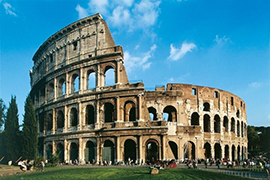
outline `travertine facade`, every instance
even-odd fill
[[[244,159],[247,154],[247,127],[246,108],[243,100],[231,93],[215,88],[182,84],[169,84],[165,87],[159,87],[154,91],[145,91],[143,83],[129,83],[124,65],[123,50],[121,46],[116,46],[106,23],[99,13],[71,24],[54,34],[41,45],[33,58],[34,66],[30,73],[32,89],[31,93],[39,122],[39,150],[48,160],[52,153],[59,153],[60,161],[77,159],[80,163],[95,161],[110,160],[114,162],[124,161],[129,158],[145,162],[152,159],[217,158]],[[107,85],[108,74],[113,69],[114,79],[114,85]]]

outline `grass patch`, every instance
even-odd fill
[[[79,167],[73,168],[75,167],[71,167],[61,166],[63,167],[46,168],[44,172],[21,173],[16,175],[3,177],[0,179],[7,180],[19,179],[36,180],[47,180],[56,179],[63,180],[76,179],[80,180],[89,179],[108,179],[112,180],[121,179],[129,180],[127,179],[136,180],[163,180],[170,179],[168,180],[177,179],[183,179],[187,180],[202,179],[208,180],[211,179],[222,179],[226,180],[231,178],[236,179],[247,179],[239,177],[227,175],[222,173],[218,173],[199,170],[191,169],[170,169],[160,170],[158,175],[151,175],[149,172],[151,171],[147,168],[115,168],[111,167],[107,168],[91,168],[85,167],[81,168]]]

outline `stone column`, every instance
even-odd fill
[[[114,163],[119,162],[122,158],[120,151],[120,142],[119,138],[121,137],[117,136],[115,138],[115,156]]]
[[[100,152],[101,147],[100,143],[100,139],[101,138],[97,137],[96,142],[96,152],[97,150],[96,155],[96,161],[98,164],[101,159],[100,156],[101,153]]]
[[[56,141],[52,140],[52,154],[56,153],[56,149],[55,142]]]
[[[163,154],[161,154],[159,159],[165,160],[167,158],[166,153],[166,140],[164,135],[162,133],[161,138],[162,145],[162,149],[161,153]]]
[[[214,158],[215,157],[215,153],[214,144],[211,143],[211,158]]]
[[[58,84],[57,85],[57,80],[58,79],[54,78],[54,95],[53,100],[54,102],[57,98],[57,94],[58,94],[57,88]]]
[[[120,64],[122,60],[123,59],[116,59],[116,68],[115,77],[116,83],[115,81],[116,85],[120,85],[121,83],[120,76],[121,78],[120,73]]]
[[[183,148],[182,141],[180,140],[184,139],[182,137],[178,137],[178,149],[179,147],[178,154],[178,159],[180,159],[184,158],[183,155]]]
[[[101,81],[100,70],[100,64],[98,64],[95,66],[96,70],[96,88],[98,91],[101,85]]]
[[[120,119],[120,99],[118,95],[116,98],[115,96],[116,100],[116,121],[123,121],[121,120]]]
[[[64,160],[70,161],[69,160],[69,155],[68,157],[69,153],[68,150],[69,150],[67,141],[68,140],[64,139]]]
[[[77,128],[78,126],[78,130],[82,130],[83,124],[84,124],[83,120],[83,116],[81,115],[83,115],[83,111],[82,104],[83,103],[79,102],[79,107],[78,108],[79,114],[78,112],[79,118],[78,116],[79,119],[78,124]]]
[[[64,127],[63,132],[67,132],[68,131],[69,123],[68,113],[68,109],[66,105],[64,108]]]
[[[142,136],[143,135],[139,135],[138,137],[138,141],[139,147],[138,146],[139,153],[138,151],[139,157],[138,156],[139,163],[141,163],[142,159],[145,164],[145,160],[143,154],[143,146],[142,139],[143,141]]]
[[[55,134],[56,130],[56,125],[57,121],[56,117],[57,118],[56,116],[56,112],[54,108],[52,110],[52,128],[51,133],[54,134]]]
[[[139,122],[141,120],[143,120],[142,115],[143,114],[142,111],[142,103],[141,105],[142,102],[141,97],[142,99],[142,94],[138,94],[140,95],[137,95],[138,99],[138,118]]]
[[[95,115],[96,113],[96,120],[95,125],[95,129],[99,129],[100,123],[100,116],[99,112],[100,108],[99,100],[96,100],[95,104],[96,106],[95,111],[96,111]]]
[[[83,92],[85,90],[84,87],[85,87],[84,84],[85,84],[84,80],[85,78],[84,77],[83,68],[80,68],[80,74],[79,79],[80,77],[79,88],[79,93]]]
[[[65,87],[66,85],[65,89],[66,93],[65,91],[65,96],[69,95],[69,83],[70,85],[69,81],[69,77],[67,72],[66,74],[66,78],[65,83],[66,83]]]
[[[80,164],[85,164],[85,156],[83,146],[83,142],[81,136],[79,139],[79,144],[78,142],[79,147],[78,152],[78,159]]]

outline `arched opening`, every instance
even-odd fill
[[[242,146],[242,160],[245,160],[246,158],[246,153],[245,155],[246,148]]]
[[[203,105],[203,111],[208,111],[209,113],[210,109],[210,104],[207,102],[206,101]]]
[[[115,77],[114,68],[110,66],[107,66],[105,69],[104,77],[105,83],[104,81],[105,86],[111,86],[115,84]]]
[[[47,92],[48,100],[50,100],[54,99],[54,84],[52,83],[50,83],[47,88]]]
[[[73,163],[75,160],[78,160],[78,145],[75,143],[71,143],[70,148],[70,161],[71,159]]]
[[[66,94],[66,83],[64,79],[60,79],[59,81],[58,90],[58,97],[62,96]]]
[[[43,132],[44,128],[44,113],[40,113],[39,116],[39,132]]]
[[[236,115],[237,118],[240,118],[240,112],[241,111],[237,110]]]
[[[204,120],[204,132],[210,132],[211,128],[210,130],[210,116],[207,114],[205,114],[204,117],[203,122]]]
[[[85,120],[86,120],[86,124],[91,125],[89,124],[94,124],[95,123],[95,119],[94,115],[95,117],[94,107],[91,105],[87,105],[86,109]]]
[[[232,145],[232,161],[235,161],[235,147],[236,146]]]
[[[105,103],[104,108],[105,106],[104,111],[105,119],[105,123],[109,122],[113,122],[114,120],[114,106],[110,103]]]
[[[193,112],[195,113],[192,113],[191,120],[191,125],[199,125],[199,114],[197,112]]]
[[[226,159],[229,159],[229,146],[227,145],[225,145],[225,153],[224,154]]]
[[[87,82],[87,89],[92,89],[96,87],[96,74],[93,70],[89,70],[91,71],[88,71],[87,76],[88,77]]]
[[[240,156],[241,151],[240,150],[240,146],[238,144],[237,151],[237,160],[239,160],[240,162],[241,158],[241,154]]]
[[[211,146],[208,142],[204,144],[204,148],[205,154],[204,152],[205,158],[205,159],[210,158],[211,158]]]
[[[124,146],[124,160],[127,161],[128,161],[129,157],[131,161],[132,159],[134,163],[136,159],[136,144],[133,140],[129,139],[125,141]]]
[[[220,133],[220,117],[217,115],[215,115],[214,120],[214,132],[216,133]]]
[[[79,91],[79,76],[77,74],[73,74],[71,82],[72,82],[71,85],[71,93],[74,93]]]
[[[217,159],[221,160],[221,147],[219,143],[217,143],[214,145],[215,153],[215,159]]]
[[[226,116],[224,116],[223,121],[223,126],[225,130],[225,132],[228,132],[228,117]]]
[[[105,159],[108,163],[110,160],[113,164],[114,160],[114,145],[112,141],[108,140],[107,139],[104,143],[103,151],[102,152],[102,157],[104,161]]]
[[[235,134],[235,119],[233,118],[231,118],[231,132],[234,132]]]
[[[245,136],[244,135],[244,125],[242,121],[241,122],[241,137]]]
[[[132,121],[136,121],[136,107],[134,102],[130,101],[129,101],[125,103],[124,110],[124,120],[125,122]]]
[[[237,124],[237,136],[240,137],[240,123],[238,119]]]
[[[52,155],[52,145],[48,145],[46,149],[46,159],[49,160],[51,159]]]
[[[72,108],[70,114],[70,125],[73,126],[77,126],[78,124],[78,113],[76,108]]]
[[[172,158],[174,159],[178,159],[178,151],[177,150],[178,148],[176,143],[172,141],[169,141],[169,143],[170,149],[174,157]]]
[[[146,144],[146,160],[151,162],[155,161],[159,159],[159,148],[158,150],[159,145],[157,141],[152,139],[151,139],[147,141]]]
[[[176,122],[177,120],[177,112],[175,108],[176,107],[170,106],[166,106],[163,111],[163,115],[164,113],[166,114],[167,112],[168,116],[166,117],[165,118],[168,118],[164,120],[166,120],[170,122]],[[163,117],[164,119],[164,115]]]
[[[93,163],[93,160],[96,160],[95,155],[96,149],[94,143],[92,141],[88,141],[86,144],[85,153],[85,161],[88,163]]]
[[[57,145],[57,154],[59,158],[59,160],[62,164],[64,161],[64,146],[60,143],[58,144]]]
[[[150,115],[151,120],[154,121],[152,120],[157,120],[157,116],[156,109],[152,107],[150,107],[149,106],[148,111]]]
[[[52,128],[53,118],[51,113],[49,113],[48,116],[47,129],[48,130],[52,130]]]
[[[188,141],[188,142],[184,144],[184,158],[193,159],[197,158],[195,156],[195,145],[192,141]]]
[[[60,109],[57,113],[57,129],[65,127],[64,126],[64,114]]]

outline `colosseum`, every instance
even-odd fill
[[[232,93],[215,88],[185,84],[167,84],[166,86],[156,87],[154,91],[146,91],[142,82],[130,83],[124,65],[123,47],[116,45],[106,23],[100,14],[96,14],[72,23],[49,37],[39,48],[33,57],[34,65],[30,72],[31,82],[31,96],[33,100],[39,124],[39,153],[49,160],[52,154],[58,153],[60,161],[72,161],[77,160],[82,164],[94,161],[102,163],[103,159],[113,163],[122,162],[130,158],[136,162],[144,163],[150,160],[163,160],[188,158],[193,159],[212,158],[219,159],[228,158],[232,160],[241,160],[247,157],[247,127],[246,106],[243,100]],[[114,78],[114,84],[107,85],[108,78]]]

